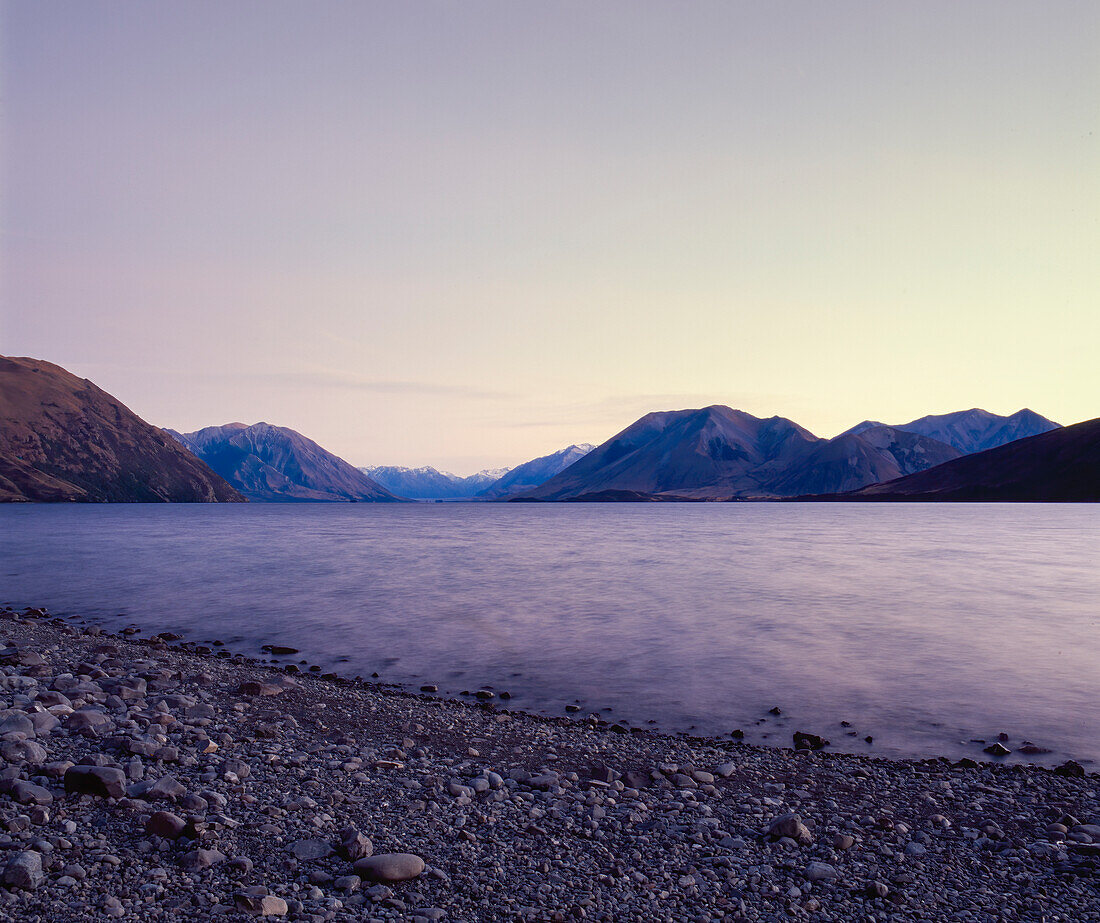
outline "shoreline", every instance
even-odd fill
[[[237,644],[260,642],[243,638],[224,640],[216,638],[197,641],[168,630],[157,632],[155,625],[147,629],[133,622],[120,627],[123,616],[89,616],[73,613],[55,615],[44,608],[31,608],[82,630],[98,629],[105,633],[149,641],[164,639],[176,649],[296,675],[320,676],[338,683],[362,684],[367,688],[436,699],[460,705],[478,704],[479,692],[488,689],[494,706],[518,716],[576,723],[585,711],[599,719],[598,726],[622,733],[650,733],[698,742],[722,744],[730,740],[769,749],[793,749],[797,737],[823,739],[827,751],[892,761],[940,760],[946,762],[1031,767],[1052,769],[1066,761],[1079,763],[1091,772],[1100,772],[1100,762],[1067,750],[1058,751],[1033,743],[1026,732],[1013,738],[1001,733],[980,738],[975,731],[960,726],[951,737],[955,744],[943,738],[937,746],[909,752],[880,752],[856,746],[861,742],[868,747],[882,745],[883,730],[868,726],[853,732],[851,721],[835,718],[826,726],[819,722],[801,721],[802,726],[818,725],[813,732],[803,731],[799,724],[789,724],[790,714],[772,709],[755,716],[744,716],[745,723],[733,731],[718,733],[691,733],[695,728],[662,727],[658,720],[637,715],[608,719],[613,709],[577,699],[559,705],[565,714],[535,705],[517,705],[513,700],[515,691],[501,690],[491,684],[469,685],[467,690],[443,689],[438,680],[425,676],[388,681],[377,670],[368,677],[340,672],[339,661],[327,667],[308,660],[302,650],[277,643],[261,644],[259,653],[242,650]],[[1009,754],[988,750],[1000,743],[1011,743]],[[10,605],[0,604],[0,611],[15,611]],[[756,734],[770,720],[766,733]],[[956,749],[954,758],[942,751]]]
[[[1100,920],[1100,779],[1072,764],[1059,771],[1021,764],[961,766],[942,759],[900,759],[788,749],[641,730],[618,733],[587,720],[540,715],[302,671],[106,632],[36,612],[0,611],[2,683],[0,833],[0,912],[21,919],[248,919],[260,914],[305,920],[689,920],[852,919],[939,919],[966,910],[975,920],[1011,911],[1015,919]],[[114,796],[80,795],[65,763],[96,760],[123,778]],[[366,849],[355,837],[371,839],[374,854],[415,854],[427,864],[408,882],[389,881],[382,860],[354,861]]]

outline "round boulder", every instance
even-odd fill
[[[355,872],[362,878],[384,883],[399,882],[413,879],[421,875],[425,869],[425,861],[417,855],[404,853],[393,853],[366,857],[355,862],[353,867]]]

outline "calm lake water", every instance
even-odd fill
[[[417,685],[432,681],[450,695],[486,684],[512,693],[515,707],[560,715],[569,702],[616,720],[719,736],[741,727],[750,741],[789,746],[794,729],[825,734],[837,748],[883,755],[981,755],[980,739],[1007,732],[1013,749],[1025,738],[1055,751],[1036,762],[1100,759],[1100,507],[1087,505],[729,504],[121,505],[20,505],[0,507],[0,603],[40,606],[116,628],[137,623],[147,634],[170,629],[197,641],[220,639],[233,649],[257,655],[263,643],[289,644],[326,669]]]

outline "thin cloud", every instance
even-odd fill
[[[255,382],[277,387],[305,387],[336,388],[382,394],[420,396],[451,396],[479,400],[513,401],[521,397],[515,393],[482,389],[461,385],[411,380],[377,379],[326,370],[300,370],[261,372],[210,370],[203,370],[201,376],[204,380],[224,382]],[[196,369],[169,368],[115,363],[92,363],[79,365],[81,369],[90,373],[107,369],[114,372],[123,371],[161,377],[169,376],[195,379]]]
[[[440,396],[455,396],[485,400],[501,400],[514,399],[516,395],[505,392],[486,390],[465,386],[410,380],[397,380],[375,379],[335,372],[291,371],[251,374],[246,377],[279,385],[305,386],[339,388],[385,394]]]

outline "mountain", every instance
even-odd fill
[[[793,464],[770,485],[777,496],[793,496],[844,492],[921,471],[959,457],[962,453],[950,445],[925,436],[882,425],[877,423],[856,434],[844,434],[829,440],[822,440],[809,451],[805,458]]]
[[[110,394],[54,364],[30,358],[0,358],[0,501],[243,502],[243,497],[208,467],[176,443],[168,434],[142,420]]]
[[[517,495],[519,499],[536,500],[645,498],[718,499],[789,496],[850,490],[917,471],[957,457],[960,452],[936,440],[877,424],[858,434],[846,434],[831,440],[822,439],[781,416],[763,419],[720,405],[700,409],[648,414],[540,486]]]
[[[952,446],[964,454],[982,451],[1059,428],[1058,424],[1028,409],[1023,409],[1009,416],[1001,416],[978,408],[939,415],[930,415],[893,428],[926,436]],[[845,434],[859,434],[868,428],[884,425],[865,420]]]
[[[820,439],[785,418],[761,419],[719,404],[700,409],[649,413],[537,488],[518,496],[527,499],[558,500],[606,491],[625,491],[643,494],[717,498],[768,495],[771,479],[796,459],[801,459]]]
[[[250,426],[240,423],[212,426],[187,434],[167,431],[249,499],[273,502],[306,501],[397,501],[401,499],[346,462],[294,430],[261,422]]]
[[[486,469],[475,474],[463,477],[429,467],[372,466],[360,469],[386,488],[402,496],[419,500],[494,500],[503,499],[538,486],[592,450],[591,444],[569,446],[552,454],[534,459],[512,469],[505,467]]]
[[[890,425],[875,421],[865,420],[841,434],[841,436],[850,435],[857,435],[869,429],[877,427],[887,427]],[[899,428],[904,429],[904,427],[889,427],[892,428]]]
[[[1100,422],[1099,418],[1015,441],[995,448],[964,456],[922,472],[829,499],[858,500],[982,501],[1100,502]]]
[[[489,487],[478,494],[479,499],[499,500],[538,487],[585,456],[593,450],[594,446],[588,443],[571,445],[552,454],[531,460],[512,469]]]
[[[469,476],[463,480],[478,493],[498,482],[500,479],[509,474],[512,469],[506,466],[496,467],[497,468],[486,469]]]
[[[465,500],[472,499],[509,472],[508,468],[486,469],[470,476],[462,477],[430,467],[411,468],[396,466],[373,466],[359,469],[387,489],[403,497],[419,500]]]

